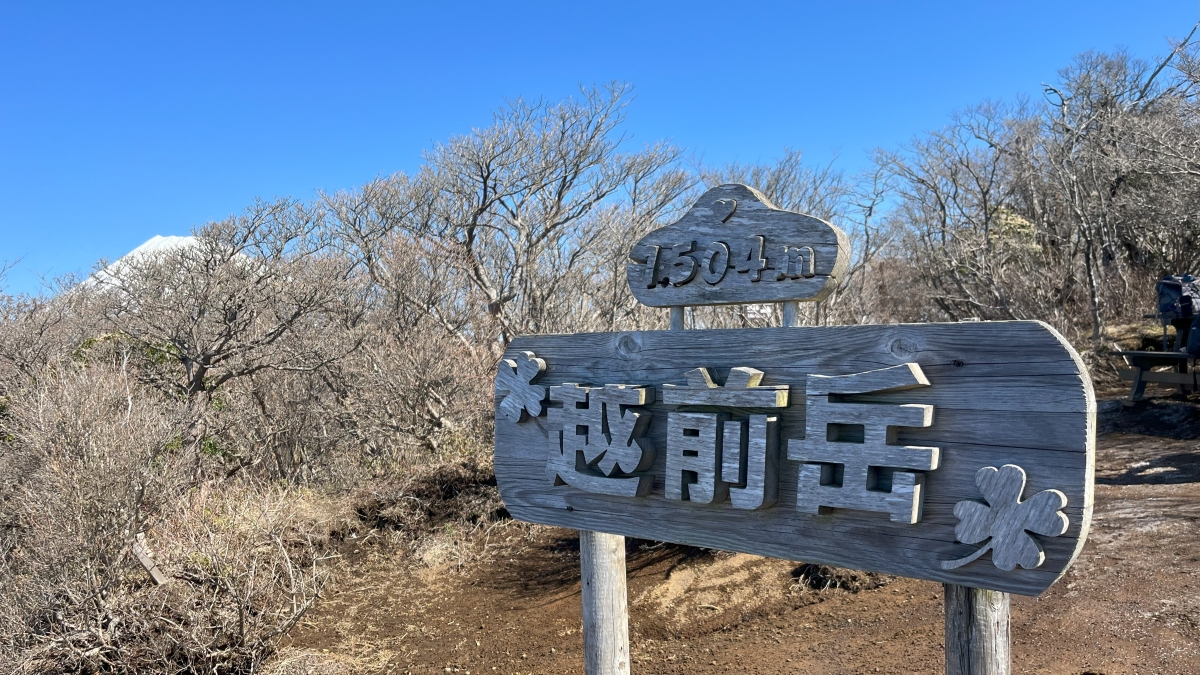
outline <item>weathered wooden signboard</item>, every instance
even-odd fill
[[[1049,327],[1037,322],[980,323],[648,332],[535,336],[515,340],[506,354],[497,383],[495,471],[503,500],[514,517],[528,521],[860,569],[1037,596],[1065,572],[1083,545],[1091,515],[1094,401],[1086,371],[1069,345]]]
[[[831,292],[849,257],[848,238],[836,227],[819,219],[774,208],[763,195],[744,185],[723,185],[707,191],[680,221],[645,235],[632,249],[626,273],[633,293],[645,305],[672,307],[672,330],[521,337],[511,342],[496,376],[495,471],[502,498],[514,518],[580,529],[585,665],[587,673],[629,673],[622,535],[942,581],[946,592],[946,673],[1008,674],[1008,592],[1037,596],[1064,574],[1085,543],[1092,511],[1095,405],[1089,374],[1074,350],[1053,328],[1036,321],[682,331],[682,306],[776,302],[794,319],[794,301],[823,299]]]

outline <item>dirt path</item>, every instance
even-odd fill
[[[1087,546],[1069,574],[1039,599],[1013,596],[1013,656],[1015,673],[1200,673],[1200,426],[1196,405],[1155,399],[1131,411],[1111,403],[1103,405],[1098,450],[1095,517]],[[794,562],[629,541],[632,670],[639,673],[941,673],[943,667],[941,586],[933,583],[805,566]],[[490,532],[486,556],[458,568],[410,555],[366,553],[295,631],[273,666],[279,673],[578,673],[582,671],[577,541],[571,530],[510,525]]]

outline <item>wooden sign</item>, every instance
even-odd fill
[[[534,336],[514,339],[501,362],[496,382],[495,472],[503,500],[514,517],[527,521],[880,572],[1037,596],[1064,573],[1084,544],[1091,516],[1095,402],[1086,369],[1066,340],[1040,321],[979,323],[639,332]]]
[[[848,264],[850,248],[846,235],[833,225],[812,216],[777,209],[758,191],[741,184],[726,184],[708,190],[678,222],[649,233],[632,248],[626,274],[633,294],[643,304],[656,307],[820,300],[829,295]]]

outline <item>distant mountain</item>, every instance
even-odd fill
[[[148,257],[152,257],[168,252],[195,246],[198,242],[195,236],[168,236],[156,235],[146,241],[104,268],[92,274],[88,279],[83,282],[83,286],[90,286],[94,284],[103,284],[120,277],[122,273],[134,261]]]
[[[117,262],[142,255],[188,247],[195,245],[197,237],[189,236],[168,236],[156,235],[120,258]]]

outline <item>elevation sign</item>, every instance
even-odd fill
[[[679,221],[651,232],[633,245],[626,273],[632,293],[642,304],[655,307],[819,300],[830,294],[849,263],[850,245],[844,232],[817,217],[778,209],[757,190],[741,184],[726,184],[707,190]]]

